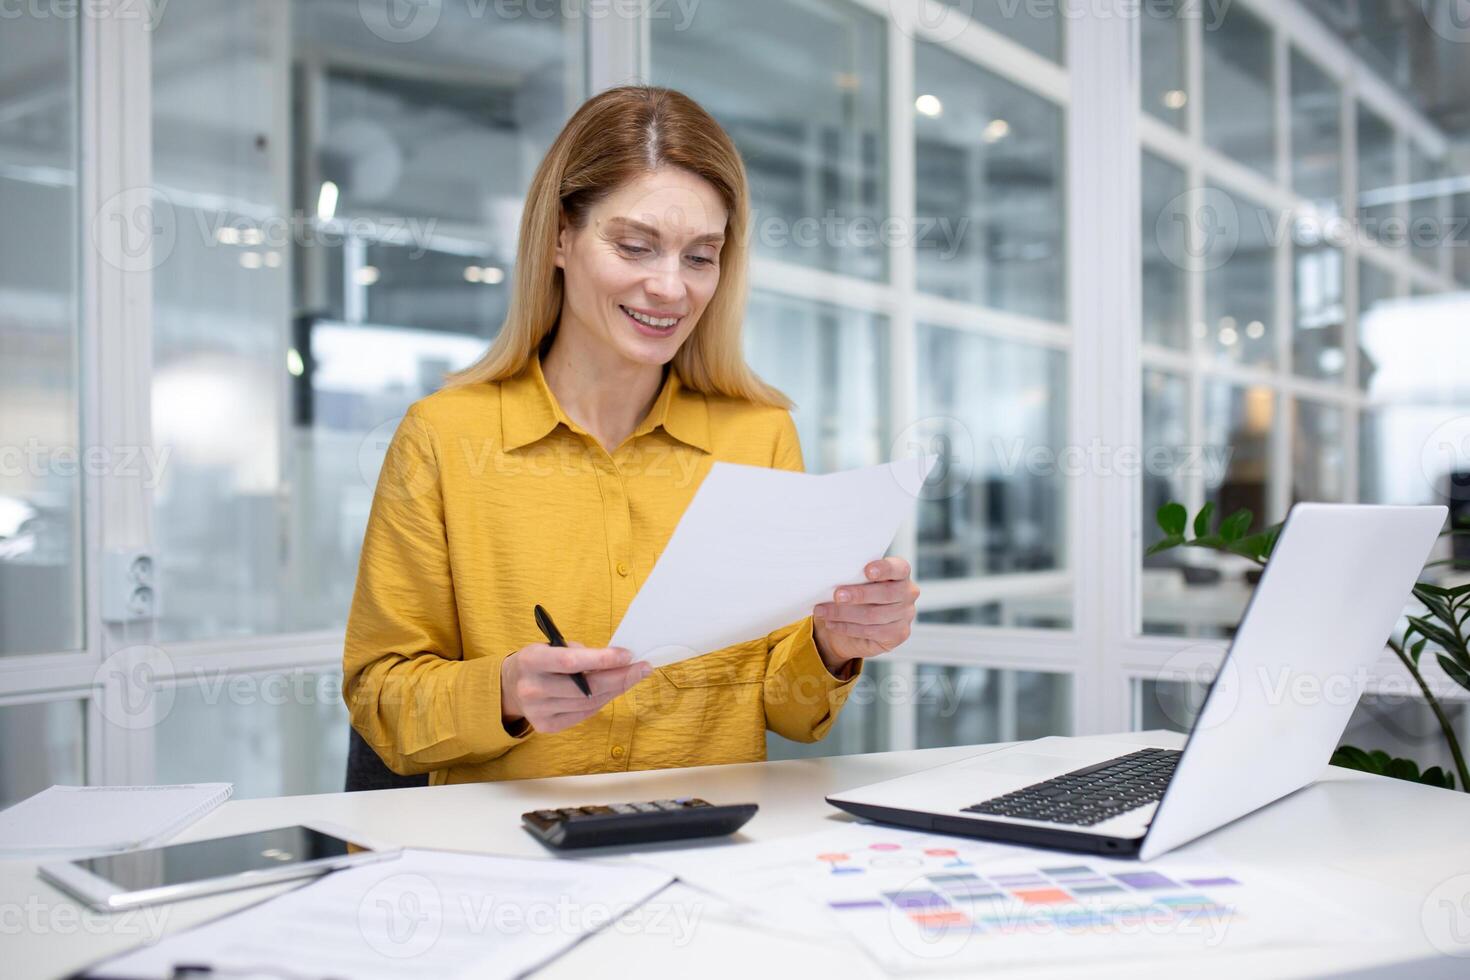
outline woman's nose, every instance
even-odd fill
[[[650,266],[646,289],[650,295],[669,300],[676,300],[683,297],[685,289],[677,258],[672,262],[662,260]]]

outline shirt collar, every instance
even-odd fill
[[[539,353],[533,353],[524,369],[514,377],[501,382],[501,409],[502,443],[504,451],[511,451],[544,438],[560,424],[579,434],[586,433],[565,414],[545,380]],[[682,384],[676,371],[670,365],[663,387],[647,415],[634,430],[634,437],[641,436],[660,426],[676,439],[707,453],[711,452],[707,404],[703,394]]]

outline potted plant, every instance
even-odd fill
[[[1409,624],[1401,637],[1391,637],[1387,643],[1416,683],[1439,726],[1454,763],[1454,772],[1446,772],[1437,765],[1421,772],[1414,760],[1392,757],[1380,750],[1368,751],[1344,744],[1331,757],[1331,764],[1455,790],[1457,777],[1460,791],[1470,792],[1470,773],[1456,732],[1419,668],[1423,653],[1429,648],[1449,679],[1470,691],[1470,624],[1470,584],[1449,588],[1422,581],[1415,584],[1412,595],[1424,606],[1424,613],[1407,617]],[[1214,503],[1205,503],[1192,522],[1193,537],[1187,536],[1188,512],[1182,504],[1171,501],[1160,508],[1155,517],[1164,537],[1149,548],[1145,555],[1153,555],[1177,547],[1194,547],[1241,556],[1263,568],[1270,556],[1283,525],[1277,524],[1249,534],[1254,515],[1247,509],[1238,510],[1216,524]],[[1454,559],[1430,562],[1425,568],[1454,563]],[[1470,530],[1447,530],[1441,534],[1470,535]]]

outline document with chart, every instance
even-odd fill
[[[771,932],[847,937],[890,972],[981,970],[1005,965],[1090,961],[1106,957],[1191,956],[1219,949],[1379,941],[1386,937],[1382,927],[1339,908],[1327,895],[1310,894],[1256,868],[1243,868],[1203,846],[1187,847],[1166,859],[1147,863],[1053,852],[866,824],[840,824],[817,833],[757,843],[736,843],[638,856],[632,860],[675,875],[686,884],[742,906],[750,923]]]

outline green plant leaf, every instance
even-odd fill
[[[1263,560],[1268,559],[1272,553],[1281,533],[1284,523],[1279,523],[1266,529],[1264,533],[1267,539],[1265,547],[1261,550],[1261,556]]]
[[[1234,542],[1233,550],[1237,553],[1258,559],[1262,557],[1262,551],[1266,544],[1267,537],[1266,533],[1258,533],[1240,539]]]
[[[1381,771],[1372,758],[1364,750],[1348,745],[1341,745],[1335,751],[1330,760],[1331,765],[1373,773],[1377,773]]]
[[[1454,790],[1454,779],[1453,774],[1444,770],[1438,765],[1424,771],[1420,777],[1420,782],[1429,785],[1450,790]]]
[[[1403,758],[1393,758],[1386,768],[1384,774],[1391,777],[1411,781],[1418,782],[1420,778],[1420,772],[1418,766],[1411,760]]]
[[[1453,621],[1453,615],[1444,590],[1426,583],[1416,583],[1412,590],[1414,595],[1436,618],[1448,622]]]
[[[1462,687],[1470,691],[1470,672],[1459,664],[1442,654],[1437,654],[1436,658],[1441,667],[1449,677]]]
[[[1412,616],[1407,619],[1417,630],[1421,634],[1447,651],[1455,650],[1458,644],[1452,633],[1436,623],[1423,617]]]
[[[1253,513],[1248,509],[1239,509],[1222,522],[1219,531],[1219,536],[1227,542],[1236,542],[1243,538],[1250,526],[1253,519]]]
[[[1435,766],[1421,773],[1416,763],[1406,758],[1393,758],[1379,749],[1369,753],[1350,745],[1341,745],[1332,755],[1329,764],[1452,790],[1454,786],[1454,776]]]
[[[1194,519],[1193,528],[1196,538],[1203,538],[1209,535],[1215,508],[1214,502],[1206,502]]]
[[[1145,556],[1150,556],[1179,546],[1185,543],[1182,536],[1172,535],[1161,540],[1150,547],[1145,551]]]
[[[1187,510],[1182,504],[1175,502],[1169,502],[1160,507],[1156,514],[1156,518],[1159,528],[1169,536],[1182,538],[1188,518]]]
[[[1418,668],[1421,655],[1427,641],[1421,638],[1418,642],[1408,649],[1408,654],[1412,663]]]
[[[1254,548],[1242,546],[1241,542],[1237,541],[1226,544],[1225,549],[1227,552],[1245,557],[1263,565],[1264,563],[1255,552]]]
[[[1459,645],[1454,648],[1443,651],[1444,655],[1468,672],[1470,672],[1470,653],[1463,645]]]

